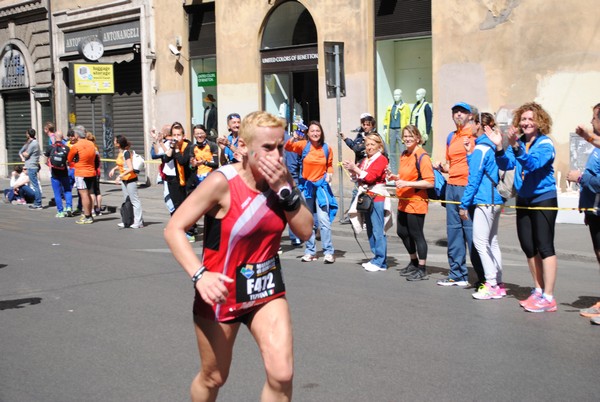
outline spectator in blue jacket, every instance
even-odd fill
[[[484,126],[494,130],[495,124],[493,116],[489,113],[481,113],[481,117],[474,115],[475,129],[475,147],[471,150],[472,142],[465,137],[464,144],[467,154],[469,169],[468,183],[463,194],[459,208],[459,215],[462,220],[473,219],[473,243],[480,257],[486,281],[478,287],[477,292],[472,295],[475,299],[481,300],[500,299],[506,294],[502,283],[502,261],[498,238],[499,221],[502,208],[503,200],[496,188],[499,178],[498,167],[495,156],[496,146],[484,132]]]
[[[585,212],[585,223],[589,229],[593,246],[597,259],[600,265],[600,197],[597,196],[600,194],[600,144],[596,144],[600,141],[600,103],[593,107],[593,117],[591,122],[593,127],[593,134],[582,125],[578,126],[575,131],[578,135],[595,146],[593,151],[588,158],[584,171],[574,170],[570,171],[567,176],[567,181],[579,183],[580,188],[579,209]],[[590,319],[593,324],[600,325],[600,301],[588,308],[580,310],[580,315]]]
[[[514,112],[512,126],[507,130],[508,147],[504,150],[502,146],[502,136],[496,132],[490,132],[488,135],[497,148],[496,158],[499,168],[503,170],[515,169],[514,185],[517,192],[516,205],[517,232],[521,248],[525,253],[534,284],[531,296],[519,303],[525,310],[531,312],[551,312],[558,311],[554,293],[557,271],[557,259],[554,247],[555,224],[558,206],[556,184],[553,165],[555,157],[555,150],[552,140],[548,137],[552,124],[552,119],[540,105],[534,102],[523,104]]]

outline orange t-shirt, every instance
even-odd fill
[[[204,147],[198,144],[194,145],[194,157],[198,160],[203,160],[213,162],[213,155],[208,142]],[[199,176],[212,172],[214,168],[204,165],[198,165],[196,174]]]
[[[306,156],[302,162],[302,177],[307,180],[313,182],[321,180],[326,172],[331,175],[333,172],[333,153],[330,146],[328,146],[328,157],[326,161],[323,147],[317,148],[311,145],[310,149]],[[285,150],[297,153],[298,155],[302,155],[307,143],[307,140],[300,140],[295,142],[291,138],[285,145]]]
[[[73,162],[76,155],[78,155],[78,161],[74,162],[75,176],[84,177],[95,177],[96,175],[95,161],[96,157],[96,149],[94,143],[88,140],[80,138],[76,143],[71,146],[67,159],[69,163]]]
[[[119,170],[120,174],[122,174],[126,170],[126,166],[125,153],[126,151],[128,154],[128,158],[126,159],[132,159],[133,156],[131,151],[127,150],[119,152],[118,156],[116,160],[116,164]],[[131,171],[126,175],[121,178],[124,181],[128,181],[133,179],[137,177],[137,175],[135,172]]]
[[[400,156],[399,179],[409,181],[418,181],[418,171],[416,166],[417,160],[421,158],[420,162],[421,179],[434,184],[434,175],[431,160],[428,155],[420,156],[427,153],[423,148],[419,147],[411,154],[406,151]],[[396,194],[398,198],[398,210],[412,214],[426,214],[428,211],[428,200],[427,190],[423,189],[417,189],[412,187],[396,188]]]
[[[469,168],[468,169],[467,153],[464,147],[464,138],[469,136],[472,150],[475,146],[474,142],[475,140],[472,133],[472,129],[470,126],[462,129],[454,134],[446,150],[446,159],[449,163],[449,174],[447,182],[452,185],[466,186],[468,182]]]

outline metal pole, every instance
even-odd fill
[[[344,197],[343,174],[343,169],[341,165],[342,159],[342,141],[339,135],[341,131],[341,89],[340,66],[340,56],[339,45],[334,45],[335,74],[336,103],[337,123],[337,128],[338,154],[339,188],[339,196],[340,200],[339,205],[340,216],[343,217],[345,209],[344,206]]]
[[[91,96],[92,115],[92,133],[94,133],[96,132],[95,123],[95,104],[96,96],[94,95]]]

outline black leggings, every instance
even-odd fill
[[[398,211],[397,220],[397,234],[402,239],[403,243],[409,254],[417,254],[419,259],[425,260],[427,259],[428,247],[424,236],[423,227],[424,229],[425,214],[410,214],[402,211]]]
[[[185,186],[180,185],[178,177],[167,176],[165,180],[167,183],[169,194],[173,203],[175,211],[184,201],[186,196]]]
[[[585,221],[589,228],[590,233],[594,250],[600,250],[600,216],[594,215],[590,215],[586,214]]]
[[[555,227],[555,223],[557,215],[557,210],[539,210],[517,209],[517,232],[520,245],[527,258],[531,258],[535,256],[539,253],[542,259],[555,255],[554,243]],[[517,198],[517,207],[557,207],[557,198],[553,198],[536,203],[529,203],[528,200],[524,200]]]

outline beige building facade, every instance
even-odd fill
[[[33,126],[38,132],[42,131],[44,121],[53,119],[52,95],[53,91],[51,50],[48,17],[48,1],[5,0],[0,2],[0,168],[0,174],[7,176],[12,168],[8,163],[19,161],[18,152],[25,141],[25,131]]]
[[[417,90],[423,88],[433,113],[428,151],[438,160],[444,158],[445,138],[453,128],[449,109],[457,100],[472,103],[482,111],[496,112],[502,124],[511,109],[532,99],[542,104],[554,118],[553,137],[557,149],[556,170],[565,173],[570,165],[570,134],[577,124],[589,122],[591,107],[597,103],[599,34],[592,13],[594,0],[541,2],[530,0],[408,0],[393,2],[381,0],[186,0],[179,2],[167,0],[67,0],[43,1],[5,0],[0,2],[0,47],[2,55],[22,53],[23,68],[3,69],[18,88],[1,88],[1,107],[0,164],[11,160],[16,139],[7,133],[7,120],[6,103],[12,112],[15,95],[29,107],[28,125],[40,129],[48,115],[63,132],[72,124],[84,124],[105,142],[122,133],[133,139],[135,149],[149,151],[149,130],[180,120],[189,132],[194,124],[209,125],[215,135],[227,135],[226,116],[234,111],[243,115],[260,108],[286,117],[291,125],[295,119],[320,120],[337,159],[341,148],[343,159],[352,158],[352,151],[338,142],[337,129],[352,137],[362,112],[374,114],[380,134],[385,135],[383,123],[394,89],[402,89],[402,101],[414,108]],[[74,64],[108,63],[114,66],[114,95],[74,93]],[[344,95],[338,104],[332,93],[332,50],[336,44],[343,47]],[[89,60],[81,51],[80,42],[91,36],[102,38],[104,49],[98,60]],[[27,85],[14,72],[26,70]],[[110,143],[102,144],[110,157]],[[348,192],[352,185],[344,178]]]
[[[570,135],[578,124],[585,124],[590,128],[592,106],[600,102],[600,32],[594,11],[598,4],[592,0],[571,1],[549,0],[543,2],[528,0],[497,0],[465,1],[432,1],[433,77],[438,112],[435,118],[437,144],[443,144],[443,136],[452,129],[450,109],[454,101],[461,100],[477,105],[481,111],[497,112],[513,108],[530,101],[539,102],[549,113],[553,120],[552,138],[557,152],[554,168],[562,175],[561,186],[564,190],[564,180],[570,164]],[[442,150],[439,146],[434,153],[439,156]]]

